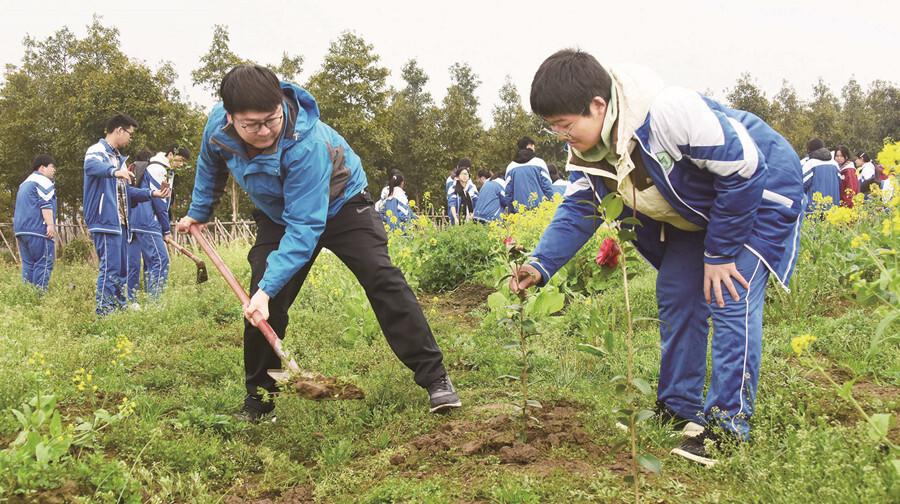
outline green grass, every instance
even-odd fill
[[[597,343],[597,335],[583,333],[589,312],[600,313],[617,335],[626,329],[621,290],[612,288],[592,299],[575,295],[560,315],[542,323],[542,333],[531,338],[535,382],[530,391],[542,404],[570,404],[580,410],[579,419],[598,451],[568,444],[545,451],[541,467],[506,465],[494,455],[463,456],[455,449],[422,455],[411,448],[413,440],[459,422],[482,423],[496,416],[499,407],[514,402],[517,387],[496,377],[519,372],[517,356],[501,347],[511,336],[490,322],[486,305],[463,317],[428,300],[425,310],[466,407],[446,417],[429,415],[426,393],[412,382],[412,373],[399,363],[366,314],[362,289],[332,254],[322,254],[294,306],[286,344],[303,368],[348,378],[367,392],[364,401],[312,402],[293,397],[279,399],[276,424],[245,425],[231,418],[243,399],[242,316],[236,297],[213,270],[209,282],[197,286],[193,262],[174,256],[169,286],[159,301],[141,299],[142,311],[127,310],[95,323],[93,295],[96,271],[87,265],[59,263],[44,297],[21,283],[19,270],[12,264],[0,266],[0,425],[0,448],[7,448],[20,429],[11,411],[35,395],[37,384],[28,372],[40,369],[42,390],[57,395],[64,425],[103,407],[114,412],[125,397],[136,403],[132,416],[99,431],[89,445],[77,448],[47,470],[44,483],[28,480],[6,494],[42,491],[73,481],[81,502],[141,502],[152,496],[155,502],[222,502],[227,495],[276,500],[288,491],[302,489],[321,502],[499,502],[634,502],[631,487],[622,481],[622,455],[607,452],[624,437],[614,426],[616,398],[609,381],[625,371],[626,357],[621,345],[603,361],[577,350],[578,343]],[[855,411],[798,362],[790,347],[791,338],[808,333],[819,338],[808,351],[841,381],[857,379],[859,402],[871,413],[900,412],[900,349],[893,343],[873,356],[866,355],[878,318],[832,295],[827,304],[804,302],[796,316],[766,316],[759,396],[752,422],[753,438],[713,470],[667,456],[676,442],[663,429],[648,426],[639,443],[663,461],[663,476],[642,475],[642,494],[645,502],[900,502],[900,479],[887,462],[891,457],[869,438]],[[654,384],[658,376],[658,332],[653,322],[636,325],[635,374]],[[642,265],[643,273],[630,284],[635,317],[655,317],[654,274]],[[247,245],[237,244],[219,251],[240,280],[248,284]],[[841,287],[818,270],[800,268],[798,275],[820,276],[820,291],[836,293]],[[73,378],[82,367],[93,376],[87,390],[78,390]],[[768,303],[786,303],[785,295],[772,293]],[[131,342],[129,355],[119,346],[124,338]],[[28,362],[37,353],[43,354],[44,364]],[[404,464],[392,464],[395,455],[409,458]]]

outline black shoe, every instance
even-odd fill
[[[712,456],[709,452],[708,448],[715,446],[718,450],[719,444],[719,437],[714,435],[708,430],[704,430],[702,433],[696,436],[687,438],[677,447],[670,451],[671,454],[677,455],[712,468],[719,460]]]
[[[675,431],[683,437],[694,437],[700,435],[704,430],[704,426],[695,422],[684,418],[679,415],[671,408],[657,401],[656,412],[653,418],[655,421],[663,425],[669,425]]]
[[[450,380],[446,374],[436,380],[426,388],[429,394],[431,410],[429,410],[433,413],[446,409],[461,407],[461,401]]]
[[[240,411],[235,416],[236,419],[253,424],[259,423],[266,415],[271,415],[270,422],[274,423],[276,420],[274,413],[275,406],[273,402],[265,402],[248,397],[245,401],[244,405]]]

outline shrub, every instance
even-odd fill
[[[493,239],[487,226],[471,223],[452,227],[443,232],[436,232],[417,241],[415,255],[422,257],[427,257],[415,271],[419,288],[427,292],[440,292],[454,288],[466,280],[491,267],[493,260],[493,255],[499,253],[500,242]]]
[[[62,261],[69,264],[86,262],[90,259],[93,249],[93,243],[87,235],[79,235],[62,248],[60,255]]]

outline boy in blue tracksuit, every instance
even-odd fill
[[[270,69],[253,65],[241,65],[227,73],[220,86],[222,101],[212,109],[203,136],[189,214],[178,222],[178,232],[187,233],[191,225],[207,223],[222,195],[230,173],[258,207],[253,213],[257,226],[257,238],[248,255],[251,268],[250,302],[245,306],[244,357],[246,391],[241,417],[253,423],[274,410],[274,403],[263,400],[262,392],[277,392],[275,381],[266,373],[268,369],[281,367],[280,361],[258,328],[251,321],[257,311],[283,339],[288,322],[288,311],[321,249],[326,247],[345,263],[364,288],[384,334],[397,357],[414,372],[415,382],[428,390],[432,412],[462,405],[442,363],[442,355],[418,302],[400,270],[391,264],[384,227],[366,188],[368,184],[359,158],[337,132],[320,120],[316,102],[306,90],[288,83],[281,83]]]
[[[806,214],[827,211],[831,206],[840,204],[840,182],[841,178],[839,166],[825,146],[825,142],[820,138],[812,138],[807,145],[807,156],[802,162],[802,169],[804,188],[807,200]]]
[[[128,264],[127,245],[132,238],[130,223],[128,217],[131,202],[149,201],[151,197],[164,198],[169,196],[168,188],[156,191],[146,188],[136,188],[129,185],[134,175],[126,167],[127,157],[121,155],[118,149],[128,144],[132,138],[138,122],[124,114],[116,114],[107,123],[106,136],[87,150],[84,162],[83,213],[88,229],[92,236],[100,263],[97,284],[97,315],[102,317],[114,310],[125,306]]]
[[[518,150],[513,160],[506,168],[506,185],[503,203],[510,213],[536,208],[546,199],[551,200],[554,194],[551,177],[546,163],[540,158],[536,157],[534,152],[535,142],[531,137],[525,136],[518,141]]]
[[[595,210],[577,201],[591,200],[598,204],[609,192],[617,192],[628,207],[621,216],[631,216],[634,208],[643,226],[635,227],[637,250],[658,270],[657,289],[662,352],[657,397],[658,419],[682,426],[690,421],[708,426],[699,436],[686,438],[672,453],[710,466],[716,462],[703,444],[708,438],[718,443],[722,435],[738,440],[747,440],[758,381],[762,339],[762,311],[767,278],[771,274],[785,287],[795,263],[804,198],[799,160],[788,142],[757,117],[746,112],[728,109],[696,92],[679,88],[665,88],[655,75],[641,68],[604,69],[592,56],[577,50],[563,50],[548,58],[537,71],[531,89],[532,110],[545,119],[558,137],[567,141],[571,151],[567,166],[571,187],[533,253],[534,262],[521,268],[509,284],[513,289],[545,284],[596,231],[596,220],[583,218]],[[710,317],[713,325],[711,381],[705,399],[706,353]]]
[[[165,243],[171,236],[169,213],[170,198],[155,198],[150,201],[141,203],[132,203],[131,212],[131,229],[134,234],[133,242],[140,251],[137,261],[129,261],[129,279],[138,277],[141,266],[141,257],[143,260],[145,288],[150,295],[157,299],[161,295],[167,281],[169,264],[169,258]],[[144,163],[135,162],[135,173],[138,187],[158,190],[164,187],[171,187],[172,174],[169,162],[182,164],[190,152],[179,154],[159,152]],[[130,280],[128,288],[133,288]]]
[[[32,167],[33,171],[19,187],[16,197],[14,216],[14,232],[19,244],[19,249],[22,262],[22,277],[25,282],[35,285],[41,292],[46,290],[55,262],[55,220],[57,205],[54,181],[55,171],[55,161],[50,155],[42,154],[33,159]]]
[[[475,207],[473,216],[473,220],[477,222],[486,223],[493,221],[500,220],[503,213],[506,207],[503,203],[506,185],[505,178],[505,170],[495,175],[488,170],[483,169],[478,172],[477,177],[478,181],[482,184]]]

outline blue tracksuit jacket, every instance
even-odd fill
[[[319,120],[319,111],[315,100],[306,90],[292,84],[281,82],[285,118],[282,138],[261,154],[250,160],[233,125],[228,124],[224,107],[220,102],[212,110],[203,134],[189,216],[201,222],[209,221],[225,190],[229,173],[248,194],[255,205],[274,221],[287,228],[277,250],[268,256],[268,264],[259,288],[272,297],[277,295],[290,278],[308,262],[328,219],[336,214],[347,200],[365,190],[368,183],[359,157],[336,131]]]
[[[47,177],[35,171],[26,178],[20,185],[17,191],[14,218],[14,235],[19,236],[33,236],[47,239],[47,227],[42,214],[43,209],[52,209],[54,222],[57,210],[57,202],[54,181]]]
[[[506,183],[504,179],[492,179],[485,182],[480,190],[477,202],[474,206],[474,210],[473,219],[485,222],[500,220],[503,212],[506,207],[503,202],[505,194]]]
[[[536,157],[524,162],[513,161],[506,167],[506,186],[504,200],[504,205],[511,213],[515,213],[517,206],[523,209],[532,209],[538,206],[545,199],[552,199],[554,194],[552,186],[552,181],[546,164],[542,159]]]
[[[113,174],[118,170],[126,167],[127,157],[123,156],[104,139],[89,148],[86,153],[84,163],[83,214],[89,232],[94,233],[98,232],[121,235],[122,226],[126,226],[130,240],[131,231],[128,219],[124,222],[120,221],[116,191],[117,180]],[[152,195],[149,188],[137,188],[126,185],[126,199],[129,209],[132,203],[149,201]]]

